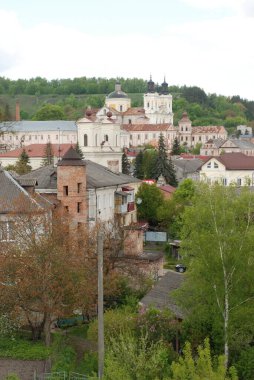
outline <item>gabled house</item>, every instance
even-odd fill
[[[15,179],[10,173],[6,171],[0,166],[0,243],[6,242],[4,243],[16,242],[18,239],[17,234],[19,222],[25,218],[32,220],[33,219],[38,221],[41,216],[44,218],[51,218],[51,216],[53,205],[47,200],[38,194],[34,193],[34,188],[36,184],[36,181],[31,179],[19,180]]]
[[[221,183],[226,186],[228,186],[231,184],[235,184],[239,186],[249,185],[253,185],[254,179],[254,157],[247,156],[242,153],[226,153],[222,155],[217,157],[211,157],[204,163],[200,167],[200,180],[209,183]]]

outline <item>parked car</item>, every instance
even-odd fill
[[[180,273],[184,273],[186,270],[187,269],[185,265],[181,264],[177,264],[176,266],[175,264],[175,270]]]

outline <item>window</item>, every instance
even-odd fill
[[[105,135],[104,138],[105,141],[108,142],[108,135]]]
[[[156,134],[154,132],[153,137],[154,138],[156,138]]]
[[[118,146],[118,136],[116,134],[116,146]]]
[[[130,125],[132,123],[131,119],[129,119],[128,122]]]
[[[186,137],[185,140],[188,141],[188,137]]]
[[[183,141],[183,136],[181,136],[181,141]]]
[[[84,146],[88,146],[88,137],[86,133],[84,136]]]
[[[138,139],[139,141],[140,139],[140,135],[139,133],[137,137]]]
[[[211,168],[211,163],[210,161],[207,165],[207,168]]]
[[[186,127],[185,130],[188,131],[188,127]]]
[[[77,183],[77,192],[80,193],[82,189],[82,183]]]
[[[121,106],[120,104],[120,112],[122,112],[123,108],[122,104]]]
[[[41,135],[41,140],[43,140],[43,135]]]
[[[192,140],[193,142],[195,139],[193,135]]]
[[[227,178],[223,178],[222,183],[224,186],[227,186]]]
[[[214,168],[218,168],[219,166],[217,162],[214,162]]]
[[[58,140],[58,135],[56,135],[56,140]]]
[[[64,206],[64,208],[65,212],[69,212],[69,206]]]
[[[199,141],[201,141],[201,136],[199,136]]]
[[[68,196],[68,186],[63,186],[63,194],[64,196]]]
[[[29,134],[29,140],[33,139],[32,138],[31,134],[30,136]]]
[[[237,185],[240,186],[241,186],[242,182],[241,178],[237,178]]]
[[[132,140],[132,135],[130,135],[130,140]]]
[[[95,134],[95,145],[96,147],[98,142],[97,141],[97,134]]]
[[[37,135],[35,135],[35,140],[37,140]]]
[[[50,135],[48,135],[48,140],[50,140]]]
[[[147,102],[147,108],[149,108],[150,104],[149,106],[149,102]]]
[[[145,134],[145,139],[148,139],[148,134]]]
[[[183,127],[181,127],[181,131],[183,131]]]
[[[18,140],[18,136],[16,135],[15,139],[16,137],[16,140]],[[36,135],[36,137],[37,137],[37,136]]]
[[[8,221],[6,222],[0,222],[0,241],[14,241],[14,233],[13,222]]]
[[[81,212],[81,208],[82,202],[77,202],[77,213],[80,213]]]
[[[12,136],[10,134],[9,139],[10,140],[12,140]]]

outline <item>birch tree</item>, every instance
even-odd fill
[[[224,187],[219,185],[209,186],[204,185],[199,187],[192,201],[192,205],[186,208],[183,221],[181,252],[188,263],[188,271],[185,283],[180,293],[180,299],[188,315],[187,321],[200,335],[197,340],[209,334],[214,346],[220,349],[222,344],[224,348],[225,367],[228,367],[230,354],[247,346],[253,339],[254,329],[252,321],[254,306],[253,272],[254,268],[254,195],[248,188]]]

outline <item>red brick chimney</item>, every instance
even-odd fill
[[[18,100],[16,102],[16,115],[15,119],[16,121],[20,121],[20,104]]]

